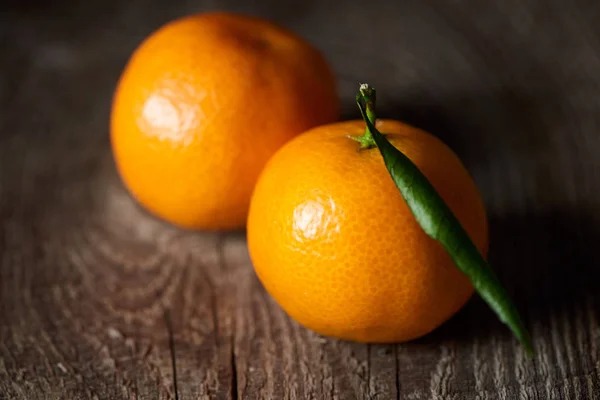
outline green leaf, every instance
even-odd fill
[[[387,169],[400,192],[418,222],[427,235],[440,242],[452,258],[458,269],[468,276],[477,292],[499,317],[512,331],[530,355],[534,355],[530,337],[520,318],[519,313],[500,283],[491,267],[482,256],[458,220],[425,176],[411,160],[391,144],[374,126],[374,108],[375,90],[365,85],[361,85],[361,89],[357,95],[357,102],[364,120],[367,125],[367,132],[364,136],[371,136],[382,156]]]

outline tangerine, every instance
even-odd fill
[[[247,227],[249,252],[258,277],[266,289],[288,314],[301,324],[323,335],[361,342],[402,342],[420,337],[432,331],[458,311],[475,292],[469,278],[457,269],[445,249],[423,231],[392,180],[377,149],[360,149],[360,144],[346,136],[361,135],[365,129],[364,121],[347,121],[321,126],[310,130],[287,143],[268,162],[259,179],[252,198]],[[433,135],[395,120],[378,120],[376,127],[422,171],[459,220],[482,255],[486,256],[488,245],[488,226],[484,204],[473,179],[454,152]]]
[[[111,144],[118,171],[127,188],[138,201],[153,214],[184,228],[217,230],[241,228],[245,225],[251,193],[260,172],[271,155],[290,139],[309,128],[336,120],[340,106],[333,73],[321,53],[299,36],[273,23],[260,18],[224,12],[211,12],[184,17],[166,24],[143,41],[130,58],[119,80],[113,100],[111,115]]]

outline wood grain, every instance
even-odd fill
[[[6,0],[0,12],[0,388],[0,399],[483,399],[600,399],[599,255],[600,222],[600,2],[532,0],[398,2],[379,0],[369,2],[261,1],[216,0],[212,2],[158,1],[51,2]],[[223,234],[181,231],[157,220],[136,205],[120,183],[111,158],[107,132],[112,91],[128,55],[143,38],[166,21],[188,13],[216,8],[247,12],[270,18],[296,30],[324,51],[337,72],[346,118],[359,116],[352,101],[358,82],[366,81],[379,89],[382,116],[401,118],[439,136],[459,154],[480,186],[489,212],[492,239],[490,261],[515,300],[533,334],[537,355],[530,360],[507,330],[478,298],[432,334],[407,344],[363,345],[323,338],[292,322],[265,292],[252,271],[243,232]]]

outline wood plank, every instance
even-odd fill
[[[600,25],[600,4],[584,0],[565,2],[539,0],[484,2],[359,2],[244,2],[221,0],[208,5],[174,1],[86,2],[79,5],[63,0],[50,6],[42,2],[7,1],[0,12],[0,233],[0,399],[238,399],[591,399],[600,398],[599,256],[595,248],[600,239]],[[265,292],[252,271],[243,233],[215,234],[181,231],[151,217],[129,197],[116,175],[107,139],[108,117],[113,87],[130,52],[147,34],[171,18],[214,7],[250,12],[273,19],[301,33],[324,51],[336,69],[346,117],[358,117],[352,98],[358,82],[368,81],[380,90],[381,115],[403,119],[437,134],[460,155],[480,186],[490,214],[492,263],[522,311],[535,339],[536,358],[528,359],[508,331],[476,296],[460,313],[430,335],[412,342],[394,345],[363,345],[320,337],[293,322]]]

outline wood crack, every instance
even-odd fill
[[[176,356],[172,323],[170,312],[169,310],[165,310],[164,316],[167,329],[169,345],[170,352],[171,358],[171,363],[173,379],[173,389],[175,397],[175,400],[179,400],[178,384],[177,379],[177,373]]]
[[[232,378],[231,379],[231,400],[238,400],[238,392],[237,369],[237,364],[235,352],[235,342],[236,341],[232,340],[231,349],[231,374]]]
[[[398,344],[394,345],[395,367],[395,380],[396,396],[396,400],[400,400],[400,370],[399,359],[398,348]]]

